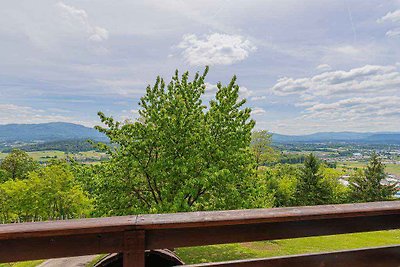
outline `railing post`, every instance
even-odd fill
[[[136,230],[134,231],[128,231],[124,233],[124,241],[123,262],[123,267],[145,267],[145,231],[141,230]]]

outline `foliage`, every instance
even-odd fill
[[[265,130],[260,130],[258,131],[254,131],[252,134],[251,144],[250,147],[255,159],[256,167],[256,171],[258,171],[259,167],[264,165],[268,162],[273,162],[277,160],[277,154],[271,146],[272,140],[272,134]]]
[[[341,183],[340,183],[338,178],[342,176],[343,173],[341,171],[334,168],[330,167],[332,165],[326,165],[324,164],[321,168],[321,173],[324,178],[323,178],[327,185],[330,190],[328,192],[332,192],[331,198],[329,202],[329,204],[337,204],[344,203],[348,202],[349,198],[349,188]]]
[[[299,205],[313,205],[326,204],[332,202],[333,194],[332,189],[329,184],[324,178],[320,170],[320,162],[313,154],[309,154],[305,159],[304,165],[301,171],[298,181],[296,191],[296,198]]]
[[[287,164],[278,164],[266,171],[266,176],[267,190],[273,192],[274,196],[274,206],[280,207],[287,206],[292,206],[296,205],[296,195],[297,178],[299,175],[299,170],[295,166]]]
[[[189,73],[184,73],[180,78],[177,71],[168,86],[163,79],[157,78],[155,85],[147,88],[146,93],[140,100],[140,118],[136,121],[118,122],[102,113],[98,114],[106,127],[96,127],[100,131],[107,135],[114,147],[107,147],[111,160],[103,165],[95,181],[103,193],[97,196],[99,209],[110,210],[115,214],[138,212],[168,212],[188,210],[229,209],[259,206],[263,206],[270,202],[270,196],[260,193],[256,186],[259,182],[253,175],[253,159],[249,148],[254,121],[250,119],[250,108],[242,108],[246,101],[239,99],[239,89],[235,76],[227,86],[217,85],[218,89],[214,99],[210,100],[208,108],[201,102],[205,91],[205,79],[208,69],[207,67],[203,75],[196,74],[193,80],[189,82]]]
[[[2,222],[21,221],[27,221],[45,219],[74,218],[88,215],[91,209],[91,202],[86,194],[75,180],[68,167],[64,164],[52,164],[45,167],[29,173],[26,179],[20,179],[10,180],[0,185],[0,214]]]
[[[23,151],[18,149],[13,149],[4,159],[0,164],[0,168],[3,170],[2,173],[3,180],[14,179],[18,178],[22,179],[27,177],[27,174],[31,171],[35,170],[38,166],[37,162],[34,161],[27,153]]]
[[[349,186],[351,191],[351,200],[355,202],[366,202],[387,200],[391,199],[397,190],[396,189],[397,184],[382,184],[383,181],[386,176],[385,172],[385,168],[381,161],[379,157],[374,153],[371,157],[368,165],[364,171],[360,170],[356,172],[356,174],[351,177]]]
[[[305,156],[302,154],[293,154],[281,153],[281,154],[279,157],[279,158],[278,162],[284,164],[291,164],[304,163],[305,160]]]
[[[7,173],[8,172],[2,169],[0,169],[0,183],[2,183],[9,179],[9,174]]]
[[[29,144],[21,146],[18,148],[20,149],[27,152],[40,151],[47,151],[54,150],[61,151],[69,153],[76,153],[84,151],[90,151],[94,149],[93,145],[89,142],[86,140],[78,139],[74,139],[76,140],[70,140],[52,141],[41,143]],[[2,152],[7,153],[13,150],[11,149],[13,148],[7,148],[2,151]]]

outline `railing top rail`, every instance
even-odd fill
[[[283,222],[355,217],[374,216],[396,214],[400,214],[400,201],[390,201],[386,202],[378,202],[349,204],[314,206],[282,208],[239,210],[203,212],[191,212],[168,214],[154,214],[100,218],[59,221],[26,223],[10,224],[0,225],[0,240],[24,238],[29,237],[54,236],[77,234],[116,232],[138,229],[148,230],[155,229],[166,229],[219,226],[263,223],[274,222]]]
[[[327,205],[294,207],[259,209],[235,210],[200,212],[191,212],[167,214],[155,214],[139,215],[136,223],[136,227],[142,229],[162,229],[181,228],[219,226],[229,225],[250,224],[274,222],[304,221],[306,220],[325,219],[357,217],[396,214],[400,214],[400,201],[386,201],[384,202],[376,202],[347,204]]]
[[[122,216],[99,218],[73,219],[69,220],[48,221],[38,222],[15,223],[0,225],[0,240],[32,237],[49,236],[58,236],[74,234],[91,234],[111,232],[120,232],[135,229],[136,219],[137,221],[137,215],[131,216]]]

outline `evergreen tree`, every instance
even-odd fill
[[[387,200],[391,199],[396,192],[397,184],[384,184],[383,181],[386,176],[384,166],[376,153],[373,153],[368,164],[365,170],[357,172],[354,176],[351,177],[349,186],[351,191],[350,196],[352,201],[357,202],[366,202]]]
[[[320,171],[320,162],[313,154],[309,154],[305,159],[303,168],[301,170],[297,184],[296,193],[296,198],[299,205],[313,205],[326,204],[330,202],[332,198],[332,191],[327,181],[325,181],[323,176]]]

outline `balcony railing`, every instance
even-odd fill
[[[361,232],[395,229],[400,228],[400,201],[370,203],[263,209],[165,214],[157,214],[47,222],[9,224],[0,226],[0,262],[7,262],[119,252],[123,253],[123,267],[144,267],[145,250],[229,243],[280,239]],[[200,264],[191,266],[344,266],[400,266],[400,239],[399,245],[384,247],[291,256],[217,263]]]

